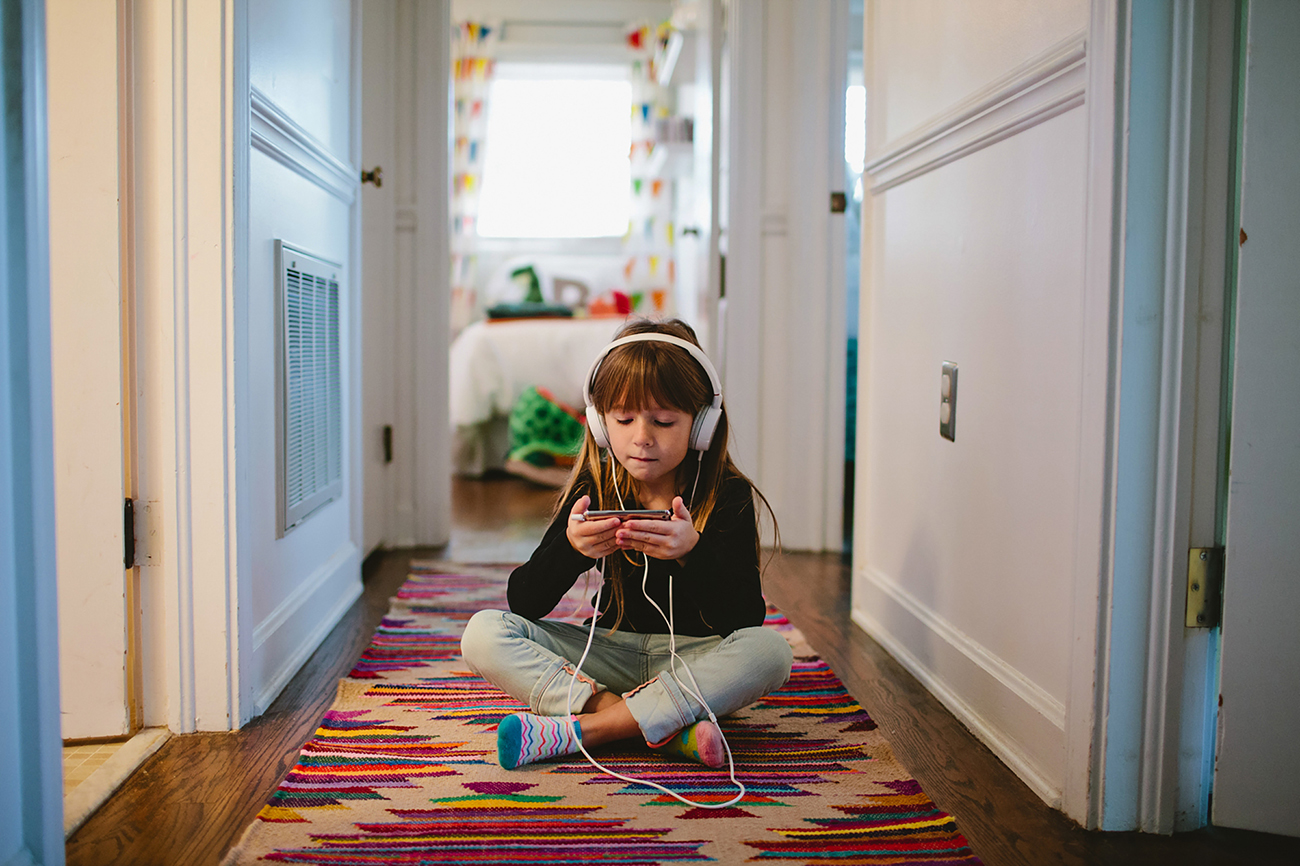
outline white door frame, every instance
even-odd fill
[[[1105,418],[1105,430],[1080,452],[1080,478],[1104,478],[1103,485],[1085,484],[1081,514],[1098,514],[1098,524],[1080,526],[1075,579],[1075,615],[1067,721],[1066,813],[1088,827],[1165,833],[1204,825],[1208,785],[1205,773],[1212,756],[1213,699],[1207,687],[1214,659],[1212,640],[1183,626],[1188,546],[1207,546],[1204,495],[1193,501],[1193,478],[1214,477],[1213,445],[1196,436],[1198,418],[1218,416],[1219,383],[1198,373],[1217,368],[1218,338],[1198,320],[1223,308],[1223,247],[1228,181],[1219,160],[1228,127],[1206,71],[1223,24],[1210,3],[1093,1],[1088,43],[1089,180],[1084,387],[1086,415]]]
[[[728,68],[724,78],[728,91],[722,95],[726,116],[714,113],[721,120],[713,135],[714,150],[726,146],[725,214],[726,298],[725,314],[717,317],[720,332],[715,340],[731,428],[745,432],[731,443],[736,462],[751,473],[758,464],[757,442],[761,396],[760,369],[762,281],[761,244],[761,208],[762,150],[753,143],[763,141],[764,13],[761,3],[743,3],[733,0],[726,7],[726,33],[711,33],[713,40],[726,39]],[[716,212],[724,202],[714,202]],[[710,280],[710,292],[718,291]]]
[[[136,80],[134,140],[135,285],[138,332],[138,430],[140,499],[158,503],[160,533],[145,541],[143,554],[158,564],[142,568],[145,724],[164,724],[175,732],[235,729],[251,717],[254,702],[240,664],[251,650],[248,596],[251,567],[237,540],[246,535],[240,498],[248,495],[235,458],[246,449],[248,432],[235,421],[246,414],[248,366],[242,361],[247,284],[249,101],[246,0],[225,0],[219,3],[141,4],[135,8],[132,60]]]

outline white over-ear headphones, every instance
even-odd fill
[[[636,342],[664,342],[683,348],[701,365],[710,380],[713,396],[711,404],[700,409],[693,420],[689,443],[691,449],[703,452],[708,450],[722,414],[722,396],[720,379],[715,369],[703,351],[690,342],[670,335],[655,333],[639,333],[617,339],[605,347],[594,360],[584,383],[584,398],[589,429],[597,445],[602,448],[610,448],[608,435],[601,414],[594,405],[591,395],[591,387],[600,365],[609,352],[620,346]]]

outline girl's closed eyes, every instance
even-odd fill
[[[612,414],[617,424],[624,425],[631,424],[634,419],[631,415],[625,412],[619,411]],[[673,426],[677,423],[677,418],[666,417],[664,418],[652,418],[653,422],[658,426],[666,428]]]

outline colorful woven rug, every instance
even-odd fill
[[[549,864],[614,863],[629,866],[707,861],[729,864],[759,862],[850,866],[854,864],[979,864],[951,817],[937,809],[897,761],[873,721],[783,615],[771,607],[765,625],[781,632],[794,647],[795,663],[787,686],[721,722],[749,794],[733,807],[717,810],[690,807],[645,786],[622,782],[593,769],[580,754],[507,771],[496,764],[495,724],[523,706],[466,669],[457,651],[463,623],[480,608],[504,608],[507,568],[432,562],[413,562],[411,574],[351,675],[339,684],[337,698],[290,773],[225,860],[225,864],[278,863],[331,864]],[[696,802],[725,802],[735,794],[725,772],[662,756],[638,744],[628,743],[596,753],[612,770],[664,784]],[[580,620],[589,610],[582,580],[554,616]]]

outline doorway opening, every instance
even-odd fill
[[[629,317],[680,318],[695,328],[703,341],[711,288],[708,277],[712,209],[710,136],[713,93],[708,32],[695,18],[699,4],[619,2],[604,4],[593,20],[591,7],[552,0],[505,8],[488,0],[464,0],[453,5],[453,129],[452,137],[450,415],[453,432],[452,471],[460,479],[518,478],[552,490],[564,484],[583,433],[582,384],[589,363]]]
[[[861,246],[866,138],[866,96],[863,71],[863,0],[851,0],[845,90],[844,164],[846,199],[844,227],[845,233],[846,344],[845,443],[843,492],[843,554],[847,559],[852,553],[857,413],[858,352],[859,344],[859,293],[861,274]]]

